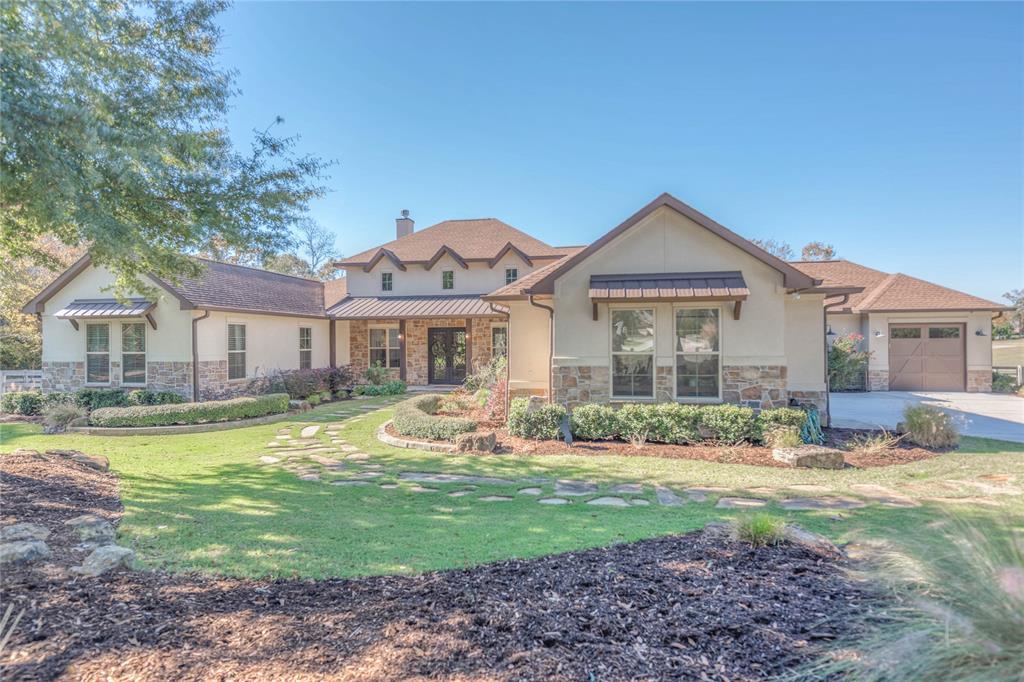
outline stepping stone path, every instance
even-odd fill
[[[365,486],[370,485],[367,481],[353,480],[335,480],[330,482],[330,485],[337,486],[352,487],[361,486]]]
[[[823,497],[821,498],[795,498],[781,501],[780,505],[783,509],[792,510],[816,510],[849,509],[861,508],[867,505],[863,502],[852,498],[844,497]]]
[[[920,504],[915,500],[887,487],[871,484],[851,484],[850,489],[860,496],[867,498],[884,506],[890,507],[905,508],[917,507]]]
[[[570,500],[562,498],[556,497],[552,497],[548,498],[542,498],[538,500],[538,504],[551,505],[563,505],[570,504]]]
[[[316,473],[305,473],[307,474],[302,474],[297,477],[303,481],[320,481],[320,475]]]
[[[513,484],[516,482],[508,479],[468,475],[446,474],[416,472],[402,472],[397,476],[401,480],[436,483],[472,483],[496,485],[508,485]]]
[[[359,451],[359,448],[353,445],[345,443],[344,441],[340,441],[340,445],[339,449],[345,452],[355,453]]]
[[[260,461],[265,464],[275,464],[280,462],[281,460],[280,458],[271,456],[261,456]]]
[[[518,490],[518,494],[525,495],[539,495],[543,493],[542,488],[534,487],[529,487]]]
[[[439,490],[435,488],[420,486],[416,485],[410,487],[409,490],[416,492],[439,492]]]
[[[643,492],[643,488],[642,484],[634,483],[629,483],[625,484],[619,484],[612,487],[611,492],[619,494],[639,494]]]
[[[321,427],[319,424],[315,424],[308,426],[304,427],[300,432],[300,437],[305,439],[312,438],[318,433]]]
[[[369,459],[370,457],[367,453],[355,452],[350,454],[346,455],[345,459],[351,461],[364,461]]]
[[[589,505],[601,506],[622,507],[626,507],[630,506],[630,503],[620,497],[608,496],[604,496],[589,500],[585,503]]]
[[[479,498],[480,501],[491,502],[506,501],[510,501],[514,498],[511,497],[498,495],[490,495]]]
[[[560,480],[555,483],[555,491],[556,495],[580,496],[592,494],[598,492],[598,486],[594,483],[576,481]]]
[[[801,491],[801,492],[818,493],[827,493],[832,491],[832,489],[826,486],[815,484],[794,484],[792,485],[786,486],[787,489]]]
[[[671,490],[667,488],[658,486],[655,490],[656,497],[659,503],[664,506],[680,506],[684,504],[684,500]]]
[[[647,506],[651,503],[648,500],[640,498],[641,499],[634,499],[629,502],[633,506]]]
[[[763,507],[767,504],[765,500],[756,498],[726,497],[721,497],[714,507],[719,508],[739,509],[746,508],[756,508]]]
[[[475,492],[476,491],[471,489],[469,490],[460,490],[449,492],[448,495],[450,497],[461,497]]]
[[[397,484],[391,483],[382,483],[379,487],[383,489],[395,489],[401,487]]]

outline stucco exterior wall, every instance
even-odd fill
[[[546,395],[548,388],[550,369],[549,359],[550,345],[550,327],[548,311],[532,306],[527,301],[512,301],[505,303],[510,311],[509,334],[509,387],[511,395]],[[551,306],[551,300],[541,302]]]

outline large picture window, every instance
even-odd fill
[[[308,327],[299,327],[299,369],[310,369],[312,365],[312,328]]]
[[[228,324],[228,380],[243,379],[246,377],[246,326],[243,324]]]
[[[389,328],[370,328],[369,333],[369,359],[371,367],[379,363],[382,367],[392,368],[399,368],[401,364],[401,358],[399,340],[399,331],[396,327]]]
[[[503,357],[507,356],[508,348],[508,329],[506,325],[492,327],[491,333],[492,337],[492,357]]]
[[[612,396],[618,398],[654,398],[655,315],[653,309],[616,309],[611,311],[612,367]]]
[[[718,399],[720,395],[720,354],[719,309],[680,309],[675,312],[676,340],[676,398],[687,399]]]
[[[110,382],[110,359],[109,355],[110,349],[109,324],[86,324],[86,383],[105,384]]]
[[[123,323],[121,329],[122,383],[128,385],[146,385],[146,323]]]

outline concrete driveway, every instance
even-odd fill
[[[892,392],[830,393],[830,402],[833,426],[848,428],[876,428],[880,426],[892,430],[902,418],[903,409],[908,404],[926,404],[942,408],[955,416],[960,424],[961,434],[1019,442],[1024,442],[1024,397],[1003,394],[941,392]]]

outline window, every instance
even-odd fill
[[[960,338],[960,327],[930,327],[929,330],[929,339]]]
[[[312,344],[312,328],[308,327],[299,327],[299,369],[311,369]]]
[[[518,269],[514,267],[510,268],[505,268],[505,284],[507,285],[517,281],[518,277]]]
[[[454,289],[454,271],[447,270],[442,272],[442,289]]]
[[[508,331],[507,326],[494,326],[492,329],[492,357],[503,357],[507,356],[508,348]]]
[[[86,324],[86,341],[87,345],[86,354],[86,383],[109,383],[110,379],[109,336],[109,324]]]
[[[893,328],[891,331],[891,337],[894,339],[921,339],[921,328]]]
[[[370,328],[369,333],[370,366],[379,364],[384,367],[391,368],[400,368],[401,360],[399,340],[399,329],[393,328]]]
[[[228,324],[228,380],[243,379],[246,377],[246,326],[242,324]]]
[[[146,381],[146,323],[124,323],[121,327],[122,377],[122,384],[145,385]]]
[[[612,356],[612,395],[615,397],[652,398],[654,393],[655,315],[652,309],[639,310],[612,310],[611,317]]]
[[[381,272],[381,291],[393,291],[393,273],[389,272]]]
[[[676,398],[705,399],[718,399],[720,395],[720,370],[719,309],[678,309],[675,314],[676,326]]]

